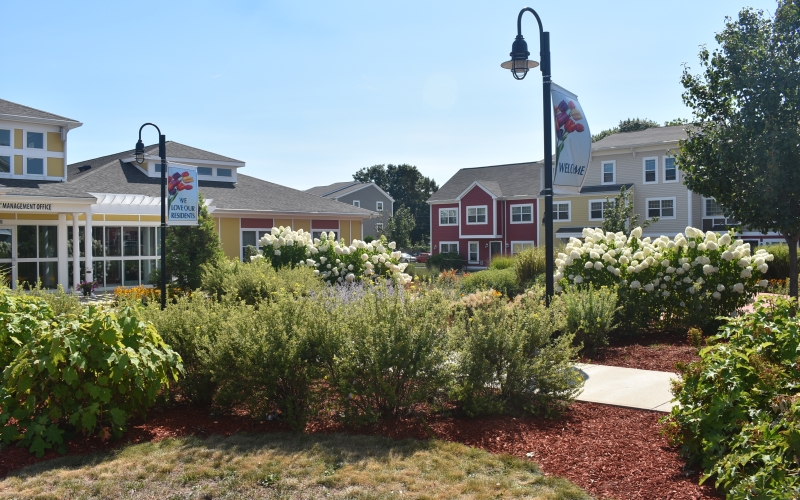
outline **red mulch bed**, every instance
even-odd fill
[[[412,438],[425,439],[431,437],[459,442],[495,453],[506,453],[524,458],[530,453],[545,473],[566,477],[599,498],[636,499],[719,499],[710,486],[698,486],[698,471],[686,471],[676,449],[669,446],[665,438],[659,435],[658,413],[577,402],[559,419],[498,417],[473,419],[430,416],[424,421],[417,417],[392,419],[373,426],[357,429],[347,429],[336,423],[316,422],[308,426],[308,432],[344,432],[379,435],[395,438]],[[125,444],[189,435],[206,436],[212,434],[229,435],[238,432],[271,432],[288,430],[278,422],[258,421],[242,416],[218,416],[210,414],[208,409],[179,405],[168,409],[151,411],[149,421],[133,424],[123,440]],[[27,465],[58,456],[54,451],[39,460],[22,448],[10,447],[0,450],[0,477]],[[102,443],[95,439],[80,439],[69,443],[68,455],[76,455],[111,449],[124,443]]]
[[[687,363],[700,360],[696,348],[690,345],[685,334],[665,333],[654,333],[616,337],[610,340],[610,345],[599,349],[594,354],[583,356],[580,362],[650,370],[676,372],[675,364],[679,362]]]

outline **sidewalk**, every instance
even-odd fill
[[[670,380],[679,378],[677,374],[673,373],[591,364],[578,363],[574,366],[580,370],[585,380],[584,391],[575,399],[579,401],[590,402],[661,412],[670,412],[672,407],[678,403],[672,401],[672,395],[670,391]]]

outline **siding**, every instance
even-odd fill
[[[459,205],[452,203],[448,204],[438,204],[431,205],[432,221],[432,244],[434,247],[431,252],[435,254],[440,253],[440,243],[443,241],[450,242],[459,241],[459,229],[458,225],[452,226],[440,226],[439,208],[453,208],[458,209]],[[461,252],[463,245],[459,244],[459,250]]]
[[[459,217],[459,222],[461,229],[461,233],[465,238],[471,235],[491,235],[495,234],[494,228],[495,222],[494,200],[489,194],[480,187],[476,185],[465,195],[461,199],[461,207]],[[467,224],[467,206],[486,206],[487,210],[486,224]]]
[[[393,213],[392,202],[379,190],[375,186],[371,185],[356,191],[336,198],[336,200],[352,206],[354,200],[359,200],[361,208],[377,212],[376,206],[378,201],[382,201],[384,206],[382,212],[378,212],[380,217],[364,221],[364,236],[370,235],[374,237],[378,237],[376,226],[377,223],[383,223],[385,230],[388,219]],[[361,239],[361,235],[360,231],[356,234],[354,230],[355,238]]]

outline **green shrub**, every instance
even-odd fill
[[[458,271],[462,269],[464,265],[464,259],[456,252],[450,252],[448,253],[441,253],[430,256],[426,262],[427,269],[431,270],[435,268],[441,271],[450,270],[454,270]]]
[[[763,247],[767,252],[773,256],[773,260],[769,264],[769,268],[763,277],[769,280],[788,279],[790,275],[789,249],[787,244],[783,243],[781,244],[773,244]]]
[[[490,269],[464,275],[460,281],[460,286],[462,294],[469,294],[481,290],[487,290],[492,289],[501,293],[507,297],[512,298],[520,291],[520,288],[515,270],[510,268],[500,270]]]
[[[514,268],[517,275],[517,280],[522,287],[526,287],[535,281],[537,277],[543,275],[546,269],[546,252],[544,247],[532,247],[524,250],[520,253],[516,255]]]
[[[575,345],[582,345],[584,350],[592,353],[599,347],[608,345],[608,337],[610,332],[617,327],[614,323],[617,310],[617,290],[604,287],[598,289],[590,288],[584,290],[576,289],[569,289],[559,297],[564,305],[565,331],[574,334]]]
[[[583,379],[571,364],[578,351],[572,344],[572,335],[554,336],[557,326],[557,311],[546,308],[536,293],[519,296],[513,303],[502,300],[486,301],[479,307],[458,309],[450,333],[455,375],[455,380],[451,394],[468,415],[508,412],[539,413],[547,414],[557,412],[576,397],[582,387]]]
[[[4,327],[0,347],[6,358],[12,358],[5,366],[0,393],[0,437],[4,443],[18,442],[40,456],[53,447],[61,453],[65,451],[64,438],[79,432],[106,438],[121,435],[130,416],[143,413],[155,402],[160,390],[168,386],[170,378],[177,379],[181,366],[180,357],[163,342],[151,324],[141,321],[135,309],[123,307],[118,314],[92,306],[84,309],[77,315],[55,316],[39,297],[12,296],[7,290],[0,290],[0,322]]]
[[[294,294],[305,295],[312,291],[323,289],[323,284],[314,274],[313,270],[308,268],[295,268],[287,267],[276,270],[263,259],[254,259],[248,263],[242,263],[237,260],[219,259],[214,266],[205,266],[201,286],[217,300],[227,299],[241,302],[258,307],[261,302],[269,299],[275,294],[284,291]]]
[[[47,302],[56,316],[64,314],[78,314],[84,307],[77,296],[69,292],[65,292],[61,284],[55,291],[42,288],[40,283],[29,290],[24,290],[20,288],[14,291],[14,293],[21,294],[27,294],[31,296],[35,296],[40,298]]]
[[[496,256],[491,259],[489,269],[495,269],[500,270],[512,268],[516,265],[516,258],[509,256]]]
[[[788,300],[778,299],[775,306],[757,302],[755,312],[729,321],[718,335],[710,339],[714,344],[700,351],[701,361],[681,368],[683,382],[675,385],[674,393],[680,405],[672,410],[667,429],[673,441],[682,445],[682,449],[691,464],[699,464],[706,473],[701,482],[711,478],[731,498],[796,498],[800,487],[800,411],[797,382],[800,378],[800,366],[796,363],[800,344],[800,322]]]
[[[250,245],[246,245],[243,251],[243,257],[242,262],[249,263],[254,256],[259,255],[259,252],[256,246]]]

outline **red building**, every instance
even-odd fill
[[[431,253],[435,254],[453,251],[458,252],[471,268],[487,267],[494,256],[515,254],[527,247],[534,247],[539,239],[539,228],[541,216],[537,212],[537,199],[541,189],[541,163],[522,163],[516,164],[461,169],[438,190],[427,202],[431,207]]]

